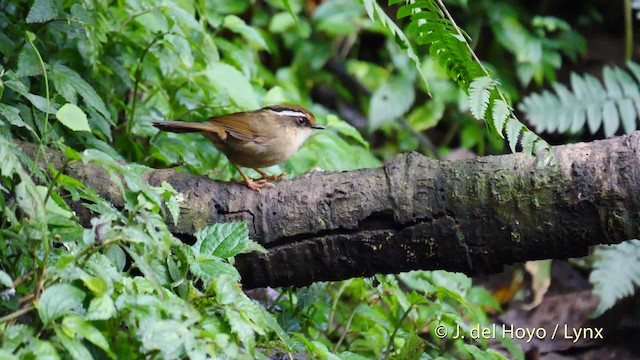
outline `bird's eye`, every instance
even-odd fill
[[[302,118],[298,118],[298,123],[301,125],[305,125],[306,121],[306,119],[301,117]]]

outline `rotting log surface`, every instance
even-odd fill
[[[416,269],[441,269],[469,274],[499,272],[505,264],[535,259],[576,257],[586,255],[589,245],[615,243],[637,237],[640,214],[640,131],[630,135],[601,141],[554,147],[559,166],[537,167],[538,159],[519,154],[483,157],[466,161],[435,161],[414,153],[400,155],[379,168],[337,173],[311,172],[292,180],[277,181],[276,187],[257,193],[241,185],[221,182],[168,170],[153,170],[145,177],[154,186],[166,181],[184,195],[179,225],[169,227],[177,235],[188,235],[211,223],[245,220],[249,223],[250,236],[265,246],[269,253],[246,253],[235,258],[245,288],[294,285],[301,286],[323,280],[336,280],[379,273],[395,273]],[[108,176],[99,168],[78,163],[68,167],[66,172],[81,180],[117,205],[122,204],[120,195]]]

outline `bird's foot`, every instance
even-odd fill
[[[232,181],[239,183],[244,184],[249,188],[252,190],[260,192],[261,189],[266,188],[273,188],[276,186],[271,183],[270,183],[265,179],[255,179],[255,180],[247,178],[247,179],[243,180],[239,180],[235,179]]]
[[[286,174],[282,173],[278,175],[270,175],[260,169],[256,168],[253,169],[261,175],[261,176],[260,180],[275,181],[281,180],[285,175]]]

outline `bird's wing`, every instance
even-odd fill
[[[254,116],[256,115],[244,114],[229,114],[227,115],[217,116],[209,119],[209,122],[224,129],[230,136],[240,140],[251,141],[261,143],[267,140],[262,136],[259,135],[257,129],[252,124],[253,122],[246,121],[245,116]]]

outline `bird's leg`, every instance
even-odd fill
[[[282,173],[278,175],[270,175],[258,168],[253,168],[255,171],[259,173],[262,177],[261,179],[274,181],[281,180],[285,175],[286,174]]]
[[[257,180],[253,180],[248,177],[240,168],[239,166],[232,162],[231,162],[241,175],[243,178],[246,185],[246,186],[255,191],[261,192],[260,191],[261,188],[269,188],[274,187],[274,185],[262,179]]]

